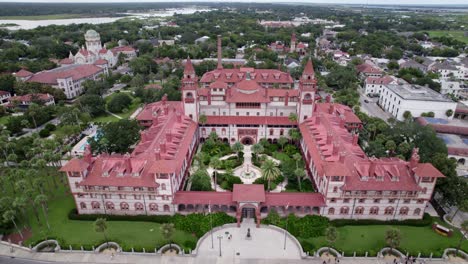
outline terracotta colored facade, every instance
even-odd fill
[[[272,208],[281,214],[294,213],[299,215],[318,214],[333,218],[398,220],[422,218],[426,206],[432,195],[437,179],[444,176],[430,164],[421,163],[416,149],[409,162],[394,158],[381,158],[367,157],[358,144],[358,134],[363,124],[348,106],[329,103],[315,103],[316,82],[312,62],[308,62],[299,81],[295,84],[289,74],[275,70],[258,70],[251,68],[223,69],[221,62],[216,69],[203,75],[199,81],[189,58],[186,63],[182,83],[182,102],[168,102],[165,97],[159,102],[148,104],[137,117],[138,122],[146,128],[141,134],[141,140],[130,155],[112,155],[102,154],[94,158],[89,148],[82,159],[72,159],[61,170],[67,173],[79,213],[88,214],[102,213],[113,214],[165,214],[220,211],[236,216],[239,224],[243,217],[256,217],[258,223]],[[245,144],[253,144],[264,138],[274,143],[281,136],[288,137],[288,130],[298,128],[302,135],[300,145],[308,175],[316,188],[317,193],[266,193],[261,185],[235,185],[233,192],[203,192],[183,191],[196,146],[214,131],[223,141],[231,143],[239,141]]]

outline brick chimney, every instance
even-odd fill
[[[83,159],[86,163],[91,164],[92,162],[92,153],[91,146],[89,143],[86,147],[86,148],[83,154]]]
[[[339,162],[344,163],[345,158],[347,153],[345,151],[341,151],[343,152],[340,152],[339,157]]]
[[[411,157],[410,158],[410,167],[411,169],[415,168],[419,164],[420,158],[419,153],[418,155],[419,149],[417,148],[413,148]]]
[[[182,122],[182,114],[179,112],[176,113],[177,118],[177,122],[180,123]]]
[[[315,118],[315,123],[316,125],[320,124],[320,116],[317,115]]]
[[[352,141],[353,145],[358,145],[359,135],[357,133],[353,133],[352,136],[353,136],[353,140]]]
[[[375,157],[374,157],[370,159],[369,173],[369,177],[373,177],[375,174],[376,165],[375,161]]]
[[[172,142],[172,135],[171,130],[167,129],[169,130],[166,130],[166,135],[165,133],[166,137],[166,142]]]
[[[161,160],[161,158],[160,149],[158,148],[154,150],[155,158],[157,160]]]
[[[328,95],[325,97],[326,103],[330,103],[331,101],[331,97],[332,96]]]
[[[161,153],[166,153],[166,142],[163,140],[162,140],[158,143],[160,143],[160,149]]]
[[[329,114],[333,114],[334,110],[334,105],[332,104],[330,104],[329,110]]]
[[[333,149],[332,153],[333,155],[337,155],[339,151],[339,146],[337,142],[333,142]]]
[[[147,141],[147,132],[145,131],[140,131],[140,140],[143,142]]]
[[[153,116],[152,119],[152,125],[154,126],[158,124],[158,116]]]
[[[289,92],[286,92],[285,101],[285,106],[288,106],[289,94]]]
[[[345,117],[342,115],[338,116],[340,117],[340,119],[339,123],[340,127],[344,128],[345,126]]]
[[[332,143],[332,137],[333,139],[332,134],[330,131],[328,131],[326,140],[326,144],[328,145]]]
[[[218,35],[217,38],[217,69],[219,70],[223,69],[222,62],[222,44],[221,35]]]

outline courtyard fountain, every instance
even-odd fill
[[[244,164],[243,171],[241,173],[241,178],[248,179],[252,179],[256,177],[256,172],[250,169],[250,164]]]

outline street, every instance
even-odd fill
[[[366,114],[373,117],[377,117],[387,122],[388,119],[392,117],[391,114],[388,113],[381,109],[377,104],[377,102],[379,98],[371,98],[366,95],[364,95],[362,89],[358,87],[358,91],[360,95],[359,99],[361,107],[361,111]],[[366,104],[365,100],[369,101]]]

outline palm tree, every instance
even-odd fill
[[[461,225],[460,229],[461,235],[461,237],[458,246],[457,245],[455,256],[459,255],[458,254],[458,252],[461,246],[462,241],[464,240],[465,236],[468,232],[468,220],[465,220]]]
[[[46,206],[47,200],[47,196],[40,194],[41,195],[37,195],[34,201],[36,205],[41,205],[42,209],[46,222],[46,224],[49,230],[50,230],[50,224],[49,226],[47,211]]]
[[[268,185],[267,189],[269,192],[271,188],[271,181],[273,181],[277,179],[281,174],[280,170],[279,169],[275,163],[271,160],[268,159],[263,163],[261,168],[263,177],[264,180],[268,181]]]
[[[297,122],[298,118],[297,114],[295,113],[290,113],[290,115],[288,117],[289,121],[293,123]]]
[[[22,216],[24,220],[25,219],[28,226],[30,226],[30,222],[28,217],[27,216],[26,212],[27,204],[27,198],[24,196],[18,196],[20,197],[16,197],[13,203],[13,207],[18,209],[22,212]]]
[[[213,167],[214,171],[214,176],[215,174],[214,180],[214,184],[215,190],[216,192],[217,178],[217,170],[221,165],[221,160],[216,156],[215,156],[210,159],[210,166]]]
[[[244,148],[244,146],[239,142],[235,142],[231,147],[231,148],[235,153],[236,151],[236,154],[239,161],[239,154]]]
[[[260,154],[264,152],[264,146],[258,143],[251,146],[253,147],[251,148],[252,152],[256,154],[256,159],[255,157],[256,162],[258,160],[257,157]]]
[[[203,114],[202,113],[199,117],[199,123],[201,124],[205,124],[207,121],[207,116]]]
[[[108,248],[108,239],[106,233],[107,227],[107,223],[105,218],[97,218],[94,223],[94,226],[95,232],[102,233],[105,239],[106,245]]]
[[[334,244],[337,239],[338,235],[338,232],[336,228],[337,227],[331,226],[326,229],[326,239],[329,244],[328,250],[330,253],[330,247]]]
[[[292,141],[296,143],[297,144],[302,137],[302,136],[299,130],[297,129],[290,129],[288,132],[288,134]]]
[[[393,228],[386,231],[385,239],[387,244],[390,248],[390,254],[392,254],[394,248],[398,247],[400,243],[401,239],[401,234],[399,229],[398,229]]]
[[[20,229],[18,227],[15,220],[16,216],[15,211],[13,210],[8,210],[3,213],[3,218],[5,222],[13,222],[14,225],[20,235],[22,239],[24,238],[22,233]]]
[[[281,146],[281,149],[283,152],[284,146],[288,141],[289,140],[285,137],[281,136],[278,140],[278,144],[282,145]]]
[[[174,224],[172,223],[165,223],[160,226],[160,230],[164,238],[169,242],[170,246],[169,248],[172,249],[172,239],[171,239],[175,231]]]
[[[294,173],[296,175],[299,187],[299,191],[302,191],[301,181],[305,176],[306,175],[304,170],[299,168],[295,170]]]

